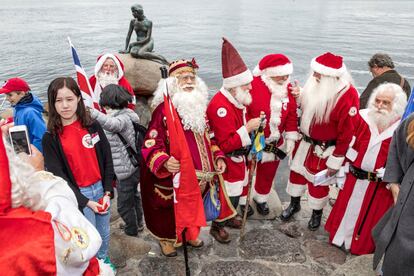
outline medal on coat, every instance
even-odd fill
[[[73,227],[71,230],[72,236],[72,240],[76,246],[83,249],[88,247],[89,243],[89,237],[87,233],[82,229],[78,227]]]

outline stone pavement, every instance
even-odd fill
[[[306,226],[312,212],[307,208],[306,198],[302,202],[302,209],[291,222],[283,223],[277,218],[273,220],[248,220],[244,239],[240,241],[239,230],[229,230],[232,240],[230,244],[224,245],[217,242],[209,235],[209,227],[202,228],[200,237],[205,243],[204,247],[200,249],[188,248],[191,275],[280,275],[298,276],[303,275],[347,275],[375,275],[371,270],[372,256],[354,256],[328,244],[328,236],[322,227],[314,232],[308,230]],[[137,237],[129,237],[123,234],[119,228],[120,218],[114,213],[111,225],[112,233],[110,249],[111,260],[118,266],[118,275],[169,275],[185,275],[183,248],[178,249],[178,256],[171,258],[163,257],[157,242],[146,230]],[[324,223],[331,207],[327,207],[324,213]]]

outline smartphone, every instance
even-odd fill
[[[20,125],[9,128],[9,134],[11,142],[11,144],[15,153],[19,153],[24,152],[29,155],[31,155],[30,140],[29,142],[27,127],[24,125]]]

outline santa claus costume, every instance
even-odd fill
[[[244,104],[240,103],[228,90],[248,84],[252,81],[253,77],[250,71],[247,67],[237,51],[230,42],[223,38],[222,53],[222,64],[223,86],[215,95],[211,100],[207,109],[207,115],[212,133],[220,148],[226,155],[226,161],[227,169],[223,175],[226,191],[235,209],[239,203],[244,206],[246,202],[248,176],[247,169],[247,162],[246,157],[249,151],[249,145],[251,145],[251,140],[246,125],[246,109]],[[246,90],[246,95],[250,97]]]
[[[345,249],[349,249],[352,254],[360,255],[374,253],[375,247],[371,234],[371,231],[388,209],[392,206],[394,202],[391,191],[386,188],[386,183],[382,182],[382,177],[387,159],[390,144],[393,133],[400,123],[399,119],[391,121],[388,126],[380,133],[372,115],[375,110],[372,108],[360,110],[361,117],[355,134],[356,138],[355,143],[348,151],[346,156],[349,160],[349,173],[347,173],[345,183],[343,188],[339,193],[338,197],[326,223],[325,228],[330,234],[330,242],[338,246],[344,245]],[[400,106],[399,110],[393,118],[400,118],[404,110],[406,103],[406,99],[393,106]],[[406,98],[405,94],[401,89],[401,95]],[[375,93],[371,96],[375,97]]]
[[[125,78],[124,65],[118,57],[112,54],[109,53],[101,55],[97,58],[97,62],[94,69],[94,75],[89,78],[89,81],[92,89],[93,89],[96,102],[99,102],[101,92],[104,87],[99,82],[99,76],[102,67],[105,61],[109,58],[113,60],[117,68],[116,83],[113,83],[122,87],[130,93],[132,97],[132,102],[128,104],[128,108],[135,110],[136,98],[133,89],[127,79]]]
[[[170,139],[167,127],[164,106],[164,98],[165,82],[160,82],[151,105],[155,108],[150,121],[142,150],[143,159],[146,165],[141,167],[141,184],[142,204],[147,228],[160,242],[164,255],[169,256],[175,256],[176,252],[169,245],[177,241],[175,220],[173,190],[173,176],[164,165],[170,158]],[[176,79],[182,74],[195,73],[198,67],[194,61],[180,60],[170,64],[169,72],[170,76],[167,80],[169,87],[169,93],[182,123],[187,143],[192,156],[194,165],[202,194],[208,190],[209,185],[220,184],[219,195],[221,206],[220,215],[217,220],[223,221],[235,216],[236,212],[231,205],[221,181],[217,181],[218,177],[215,173],[215,161],[220,158],[224,158],[224,154],[210,137],[205,116],[207,105],[207,87],[201,79],[195,76],[196,84],[192,92],[180,91]],[[230,242],[229,235],[224,229],[219,229],[221,234],[221,242]]]
[[[86,275],[90,276],[105,275],[114,275],[112,269],[102,261],[98,261],[95,256],[103,240],[95,228],[83,215],[79,210],[75,195],[63,179],[45,171],[34,172],[33,168],[17,157],[9,145],[4,146],[2,137],[0,135],[0,165],[1,169],[0,180],[0,235],[2,242],[0,248],[0,265],[3,275]]]
[[[289,76],[293,71],[293,67],[291,62],[284,54],[271,54],[263,57],[254,71],[255,76],[252,83],[252,90],[250,91],[252,98],[252,102],[247,108],[247,119],[258,117],[262,111],[265,113],[267,121],[264,131],[266,142],[266,146],[264,150],[262,159],[257,165],[256,179],[254,187],[255,189],[254,201],[256,202],[258,212],[266,216],[269,212],[267,202],[276,174],[280,159],[277,157],[284,155],[286,147],[289,143],[290,151],[293,150],[294,142],[299,139],[298,130],[297,103],[290,92],[291,86],[287,77],[281,85],[271,78],[276,77]]]
[[[287,193],[293,197],[288,210],[292,211],[285,217],[289,217],[300,208],[290,208],[300,205],[300,201],[294,201],[293,198],[297,199],[304,194],[307,186],[309,195],[308,199],[309,207],[314,211],[307,227],[311,230],[316,230],[320,225],[322,211],[328,200],[329,186],[314,185],[315,175],[323,171],[327,172],[328,168],[334,171],[340,169],[344,161],[346,152],[352,140],[354,129],[355,119],[358,114],[358,93],[347,77],[348,73],[341,57],[328,52],[312,60],[311,65],[314,75],[310,76],[302,91],[301,100],[302,115],[300,126],[302,138],[292,161],[290,179],[287,186]],[[332,179],[332,185],[336,179]]]

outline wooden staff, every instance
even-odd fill
[[[247,216],[248,210],[250,206],[249,201],[250,203],[251,190],[253,179],[256,174],[257,162],[257,153],[255,153],[251,155],[251,160],[249,173],[248,182],[248,190],[246,200],[246,206],[244,211],[243,216],[242,224],[240,234],[240,240],[243,240],[245,232],[245,225],[247,220]],[[258,134],[263,131],[264,126],[266,117],[264,112],[262,111],[261,110],[260,117],[261,121],[258,129],[256,132],[252,141],[253,144],[252,147],[253,148],[255,140]]]

